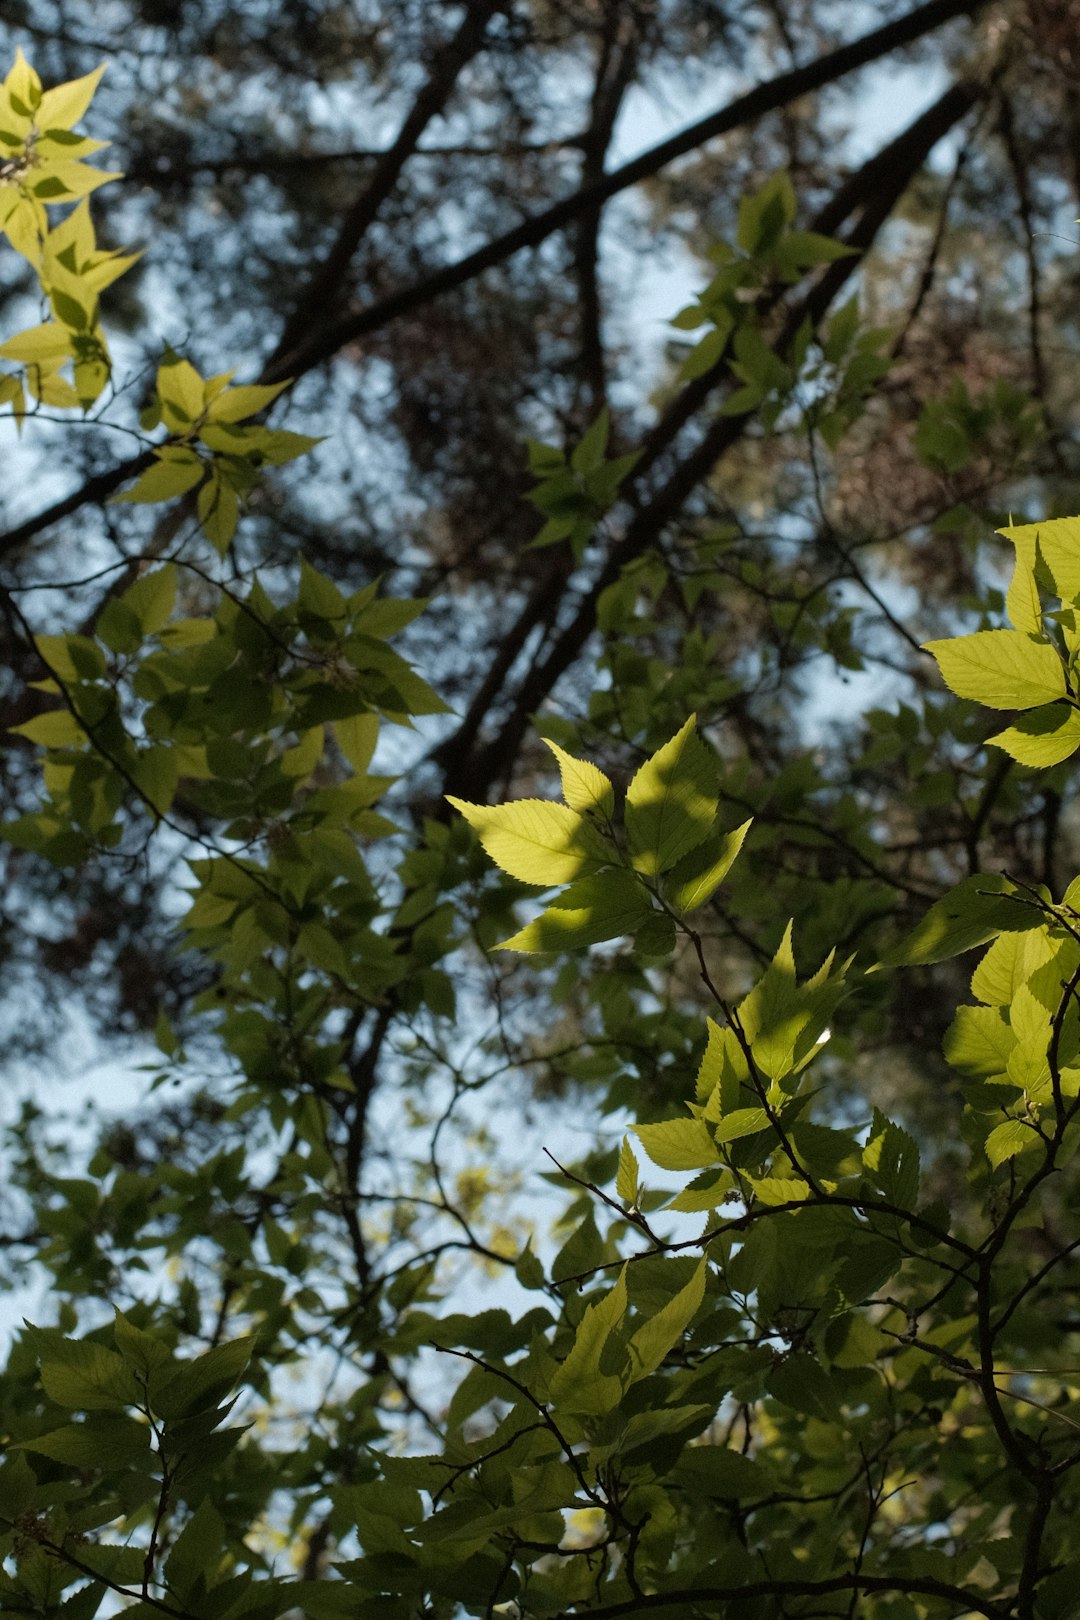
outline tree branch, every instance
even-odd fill
[[[582,213],[655,173],[686,154],[921,38],[955,18],[974,16],[986,0],[928,0],[908,15],[891,22],[801,68],[787,72],[741,96],[585,188],[579,190],[465,258],[411,284],[328,327],[310,341],[280,355],[263,370],[263,381],[297,378],[329,358],[347,344],[432,301],[526,248],[538,245]],[[103,501],[127,479],[142,471],[151,458],[145,456],[131,459],[88,480],[78,490],[0,536],[0,559],[8,556],[49,527],[87,505]]]
[[[415,99],[392,145],[380,156],[367,183],[344,218],[329,252],[310,278],[265,367],[264,377],[290,375],[290,365],[282,372],[279,361],[310,341],[311,328],[323,329],[356,252],[385,200],[393,191],[408,159],[413,155],[424,129],[442,112],[468,62],[483,48],[490,19],[504,6],[505,0],[471,0],[457,33],[439,49],[427,79]]]
[[[743,95],[598,180],[582,188],[465,257],[329,326],[307,343],[279,356],[264,372],[265,382],[297,375],[329,359],[344,346],[452,290],[528,248],[534,248],[582,214],[712,140],[747,125],[928,34],[954,18],[975,15],[985,0],[928,0],[923,6],[804,66],[781,75]]]
[[[507,772],[532,715],[580,653],[595,628],[600,595],[619,578],[626,565],[648,548],[712,471],[723,454],[742,437],[751,418],[719,416],[650,501],[638,505],[624,533],[581,600],[576,613],[556,639],[546,659],[529,670],[521,683],[511,712],[498,735],[469,760],[458,747],[445,746],[443,752],[455,762],[444,790],[482,800],[492,783]],[[861,207],[860,218],[844,240],[856,251],[828,266],[807,293],[789,311],[773,347],[782,355],[806,318],[816,324],[862,260],[897,201],[938,141],[967,113],[980,94],[980,87],[965,81],[951,86],[939,100],[840,189],[846,214]],[[657,458],[686,421],[689,407],[684,397],[667,414],[647,442],[647,454],[634,470],[634,484],[640,486],[641,471]],[[725,357],[683,392],[696,407],[704,402],[706,377],[714,385],[728,374],[728,362]],[[814,228],[835,227],[841,204],[835,197],[814,222]]]

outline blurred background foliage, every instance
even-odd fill
[[[364,1219],[349,1239],[335,1210],[311,1211],[270,1263],[248,1261],[254,1225],[299,1220],[280,1161],[282,1121],[226,1109],[226,1061],[198,1035],[194,998],[213,989],[214,964],[174,948],[188,845],[179,835],[72,873],[6,848],[0,1013],[15,1118],[7,1255],[46,1260],[63,1290],[136,1289],[128,1263],[149,1230],[167,1234],[185,1329],[220,1335],[229,1316],[284,1310],[267,1276],[360,1278],[292,1301],[307,1334],[332,1346],[382,1288],[386,1322],[420,1289],[447,1286],[462,1253],[497,1271],[537,1212],[510,1197],[549,1139],[593,1177],[610,1172],[623,1108],[663,1118],[684,1095],[703,1027],[699,983],[689,968],[600,946],[570,968],[485,956],[474,947],[506,935],[521,887],[495,880],[443,803],[553,792],[547,735],[623,779],[693,711],[721,759],[731,826],[755,816],[744,856],[707,915],[706,938],[720,986],[741,992],[794,916],[799,963],[812,967],[833,943],[870,961],[947,886],[982,868],[1062,889],[1079,864],[1072,762],[1037,777],[981,746],[1000,721],[944,694],[921,641],[1001,621],[1005,560],[994,527],[1080,506],[1077,215],[1080,211],[1080,5],[1077,0],[506,0],[265,0],[9,0],[0,28],[3,57],[22,45],[48,84],[108,63],[94,118],[125,178],[96,203],[100,239],[148,249],[109,304],[119,387],[142,402],[165,339],[207,373],[299,378],[274,421],[327,437],[310,458],[274,472],[254,500],[230,561],[238,581],[289,582],[299,551],[343,588],[433,599],[399,643],[452,708],[377,756],[398,779],[383,806],[402,832],[371,856],[431,972],[349,1024],[344,1062],[354,1090],[333,1116],[326,1146]],[[66,432],[62,471],[44,420],[5,447],[0,567],[65,629],[93,625],[106,597],[96,571],[164,552],[183,518],[104,504],[132,453],[122,436],[93,420]],[[921,1135],[929,1178],[952,1188],[957,1116],[939,1043],[964,984],[960,969],[916,970],[851,1002],[822,1065],[857,1112],[874,1103]],[[167,1163],[173,1183],[78,1245],[68,1180],[90,1146],[91,1181]],[[166,1105],[118,1107],[109,1075],[144,1061],[161,1012],[192,1045],[193,1066]],[[591,503],[587,468],[558,469],[605,410],[609,459],[639,452],[614,504]],[[7,731],[40,703],[17,627],[0,619],[0,722]],[[94,1066],[97,1120],[56,1125],[54,1079]],[[22,811],[36,791],[32,750],[10,738],[0,783],[2,813]],[[845,256],[785,260],[776,241],[792,226],[846,242]],[[26,325],[31,292],[10,259],[0,289],[3,329]],[[228,1155],[246,1148],[270,1193],[236,1177]],[[402,1382],[382,1394],[416,1414],[421,1397]],[[530,545],[551,517],[570,520],[553,544]]]

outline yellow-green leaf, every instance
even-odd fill
[[[576,759],[549,739],[543,739],[558,761],[564,799],[571,809],[580,812],[596,812],[609,817],[614,810],[614,791],[611,781],[598,767],[588,761]]]
[[[950,1065],[971,1078],[984,1078],[1005,1073],[1012,1052],[1016,1045],[1016,1037],[1001,1009],[997,1007],[961,1005],[944,1038],[943,1053]]]
[[[696,717],[691,716],[678,733],[643,765],[635,775],[627,792],[626,825],[634,866],[646,876],[667,872],[708,837],[715,820],[718,802],[715,792],[716,763],[712,754],[696,735]]]
[[[1023,556],[1029,568],[1036,570],[1037,555],[1041,557],[1052,577],[1057,594],[1067,603],[1080,597],[1080,517],[1074,516],[1047,520],[1043,522],[1009,526],[996,531],[1016,546],[1018,556]]]
[[[283,752],[280,759],[281,768],[286,775],[302,781],[308,778],[321,760],[324,746],[324,727],[320,724],[309,729],[301,738],[296,746]]]
[[[157,388],[169,426],[184,432],[202,415],[205,403],[205,384],[199,374],[189,362],[180,358],[173,358],[160,366],[157,375]]]
[[[636,1206],[640,1193],[640,1177],[638,1163],[628,1138],[624,1136],[619,1155],[616,1182],[616,1194],[622,1202],[631,1207]]]
[[[131,488],[109,498],[116,503],[146,504],[168,501],[186,493],[202,480],[205,468],[193,451],[189,460],[157,460],[145,470]]]
[[[683,1336],[690,1322],[700,1307],[704,1296],[707,1262],[703,1255],[689,1281],[633,1335],[628,1346],[631,1380],[635,1382],[654,1371]]]
[[[1026,932],[1039,918],[1027,895],[1017,895],[999,873],[975,874],[963,880],[932,906],[904,941],[884,958],[884,965],[892,966],[935,963],[963,953],[988,941],[1003,931]]]
[[[34,113],[40,104],[42,97],[41,81],[37,73],[27,61],[20,46],[16,51],[15,61],[4,82],[7,91],[17,111]]]
[[[220,553],[224,554],[235,532],[239,518],[239,502],[236,493],[220,477],[213,477],[205,483],[198,496],[198,513],[200,524],[206,536]]]
[[[1025,710],[1066,696],[1064,669],[1054,646],[1014,630],[995,630],[925,643],[925,648],[936,658],[945,684],[957,695],[996,708]]]
[[[996,1168],[1005,1161],[1039,1145],[1041,1139],[1028,1122],[1018,1119],[1009,1119],[990,1132],[985,1143],[986,1155],[992,1165]]]
[[[523,800],[499,806],[478,806],[448,796],[448,802],[463,815],[479,836],[485,851],[500,869],[519,881],[545,888],[563,884],[577,876],[597,869],[607,858],[605,849],[582,815],[564,806],[541,800]]]
[[[92,99],[105,68],[103,64],[90,73],[44,91],[37,111],[35,121],[40,129],[47,131],[57,129],[70,130],[84,115]]]
[[[10,729],[15,733],[22,735],[38,745],[50,748],[62,748],[82,745],[86,740],[86,734],[68,708],[55,708]]]
[[[0,345],[0,356],[24,364],[53,365],[61,364],[71,356],[71,335],[66,327],[56,322],[47,322],[25,330]]]
[[[676,1171],[706,1169],[718,1164],[720,1159],[712,1134],[707,1125],[699,1119],[679,1118],[665,1122],[635,1126],[634,1130],[650,1160],[660,1168]]]
[[[1025,633],[1039,635],[1042,630],[1042,612],[1034,568],[1021,549],[1017,548],[1013,575],[1006,597],[1006,608],[1011,622],[1017,630]]]
[[[752,823],[751,818],[730,833],[711,835],[681,860],[668,875],[665,889],[672,906],[684,912],[692,911],[708,901],[727,875],[739,853]]]
[[[1070,757],[1080,745],[1080,710],[1057,703],[1023,715],[1016,724],[988,738],[987,742],[1001,749],[1022,765],[1048,768]]]
[[[176,590],[176,569],[174,564],[166,563],[161,567],[142,574],[123,594],[122,601],[136,616],[145,634],[155,634],[169,622],[174,606]]]
[[[550,1386],[550,1395],[558,1410],[585,1415],[598,1415],[611,1410],[621,1398],[623,1386],[620,1376],[600,1371],[602,1353],[612,1333],[621,1323],[627,1308],[626,1270],[624,1266],[615,1285],[603,1299],[587,1308],[577,1328],[573,1345],[567,1357],[554,1373]]]
[[[579,878],[538,917],[519,932],[496,947],[524,952],[546,952],[582,948],[634,932],[655,914],[647,892],[633,874],[619,869]]]
[[[35,196],[48,203],[58,203],[84,197],[106,183],[122,178],[121,171],[104,171],[89,167],[77,159],[47,161],[34,171],[35,177],[28,187]]]
[[[361,776],[366,773],[372,758],[378,737],[379,722],[376,714],[363,713],[334,720],[334,730],[339,747],[356,773]]]
[[[288,381],[273,385],[245,385],[232,388],[215,398],[209,407],[208,416],[211,421],[222,423],[234,423],[243,421],[265,409],[289,385]]]

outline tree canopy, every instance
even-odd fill
[[[1080,736],[1076,350],[1079,81],[1076,0],[860,6],[816,0],[471,0],[470,5],[57,3],[9,7],[10,69],[0,91],[0,227],[6,239],[0,398],[9,479],[0,495],[6,1077],[4,1265],[9,1285],[50,1283],[0,1373],[0,1607],[87,1620],[99,1610],[195,1620],[671,1615],[1062,1620],[1079,1613],[1076,1166],[1080,1088],[1080,853],[1071,791]],[[909,87],[913,104],[873,145],[885,85]],[[99,1079],[64,1097],[72,1055]]]

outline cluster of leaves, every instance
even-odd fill
[[[598,521],[616,500],[619,488],[639,458],[637,452],[609,458],[607,454],[610,431],[610,412],[605,408],[569,455],[558,446],[533,441],[529,448],[529,470],[539,479],[528,499],[547,519],[532,543],[539,548],[567,539],[579,561]]]
[[[674,943],[675,913],[693,912],[713,895],[730,868],[750,827],[749,820],[731,833],[719,832],[714,757],[697,736],[693,717],[674,738],[641,767],[626,790],[624,812],[625,850],[614,823],[615,795],[611,781],[592,763],[574,758],[552,741],[547,742],[559,765],[565,804],[534,800],[488,808],[450,800],[480,836],[483,847],[501,869],[520,882],[545,888],[568,883],[557,900],[501,947],[530,953],[579,948],[622,936],[633,936],[637,949],[648,955],[668,955]]]
[[[1016,723],[987,739],[1023,765],[1049,768],[1072,756],[1080,744],[1080,698],[1077,687],[1077,661],[1080,656],[1080,519],[1063,517],[1039,524],[1011,525],[998,531],[1015,546],[1015,564],[1005,604],[1014,630],[992,630],[928,644],[950,689],[958,695],[997,709],[1021,711]],[[1059,606],[1044,610],[1042,595],[1058,600]]]
[[[948,1201],[929,1182],[914,1135],[879,1109],[837,1109],[831,1033],[849,993],[872,995],[881,976],[834,953],[800,979],[791,923],[771,960],[733,993],[716,977],[704,912],[752,842],[749,820],[730,830],[718,751],[692,718],[638,765],[621,800],[608,773],[552,741],[564,796],[488,806],[453,800],[460,822],[431,824],[396,866],[379,801],[389,782],[370,771],[380,725],[440,711],[440,700],[388,642],[423,606],[340,589],[306,563],[293,596],[224,581],[179,549],[114,594],[91,628],[41,636],[11,594],[8,605],[44,666],[43,709],[18,729],[43,751],[41,808],[2,827],[7,841],[68,866],[112,851],[133,859],[162,827],[197,848],[184,923],[189,945],[212,969],[198,1037],[228,1055],[227,1111],[251,1139],[200,1168],[140,1160],[138,1140],[103,1145],[86,1179],[51,1175],[36,1204],[64,1301],[58,1326],[22,1332],[0,1386],[8,1456],[0,1469],[0,1601],[11,1612],[89,1620],[107,1598],[142,1620],[265,1620],[296,1611],[324,1620],[376,1609],[391,1620],[448,1620],[457,1613],[608,1619],[637,1612],[799,1615],[1074,1620],[1077,1604],[1076,1373],[1057,1319],[1077,1290],[1066,1199],[1080,1136],[1080,921],[1075,882],[1062,896],[994,874],[972,877],[935,906],[880,968],[892,975],[987,945],[944,1047],[965,1088],[964,1141],[972,1198]],[[437,1251],[416,1253],[376,1286],[355,1175],[370,1099],[344,1059],[355,1028],[397,1009],[452,1015],[455,985],[446,960],[471,928],[485,946],[499,942],[521,888],[561,891],[501,947],[542,958],[625,939],[642,987],[627,1019],[647,1047],[649,966],[674,954],[711,1009],[672,1044],[676,1112],[635,1121],[631,1133],[655,1170],[684,1184],[648,1186],[632,1141],[556,1178],[572,1195],[563,1243],[548,1261],[527,1244],[486,1248],[434,1178],[461,1245],[511,1270],[529,1308],[440,1313]],[[1029,766],[1056,764],[1075,748],[1075,614],[1080,595],[1080,519],[1008,529],[1018,556],[1008,607],[1015,626],[931,644],[955,694],[1034,714],[994,740]],[[142,504],[198,492],[201,527],[223,552],[257,472],[310,446],[254,422],[280,390],[231,386],[167,352],[143,431],[167,430],[127,497]],[[740,247],[782,279],[835,255],[791,230],[790,193],[781,181],[740,218]],[[368,1357],[343,1401],[325,1402],[313,1433],[289,1432],[283,1376],[299,1363],[308,1379]],[[431,1348],[469,1364],[442,1411],[427,1411],[401,1372]],[[619,486],[600,425],[570,469],[577,495],[604,506]],[[211,1236],[226,1259],[215,1323],[206,1323],[192,1275]],[[756,411],[788,390],[734,333],[734,355]],[[741,263],[701,303],[717,333],[748,284]],[[6,92],[39,152],[32,75],[20,62]],[[466,823],[511,885],[479,887]],[[186,1072],[177,1038],[163,1026],[155,1084]],[[55,255],[75,280],[94,276],[85,235]],[[45,287],[54,230],[35,212],[33,262]],[[392,1431],[385,1415],[396,1387],[417,1425]],[[299,1546],[294,1572],[277,1567],[283,1538]],[[310,1285],[340,1266],[339,1298]],[[252,1426],[225,1423],[242,1400]]]
[[[88,167],[84,160],[107,144],[73,132],[88,109],[104,68],[43,93],[39,78],[20,53],[2,88],[0,144],[6,155],[0,171],[0,229],[33,270],[51,317],[3,342],[0,354],[21,368],[0,378],[0,404],[7,402],[20,422],[25,414],[27,394],[42,406],[88,412],[111,381],[111,360],[99,317],[99,294],[137,262],[138,255],[98,250],[86,195],[119,175]],[[198,489],[198,517],[204,533],[223,552],[235,532],[240,507],[258,480],[261,467],[289,462],[318,442],[316,438],[254,423],[288,385],[231,387],[232,371],[203,380],[188,361],[168,349],[157,372],[152,398],[139,417],[144,435],[164,426],[167,438],[153,446],[146,469],[118,501],[159,503]],[[79,202],[59,224],[50,224],[47,207]]]

